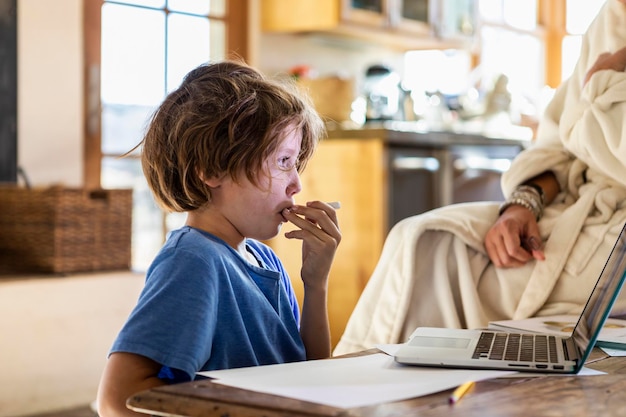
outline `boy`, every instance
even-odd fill
[[[114,343],[101,380],[98,396],[99,416],[137,415],[124,407],[126,399],[136,392],[160,385],[192,380],[197,371],[260,365],[330,357],[330,338],[326,304],[328,275],[337,246],[341,239],[335,211],[326,203],[316,201],[294,206],[294,197],[301,189],[299,176],[323,132],[323,123],[310,104],[289,87],[267,79],[250,67],[233,61],[199,66],[187,75],[178,89],[169,94],[154,115],[142,142],[142,166],[149,185],[157,201],[168,210],[187,213],[186,226],[172,232],[147,272],[146,282],[138,303]],[[288,221],[300,228],[285,234],[286,238],[302,240],[304,297],[301,322],[299,308],[288,277],[280,261],[269,247],[259,242],[277,235],[282,224]]]

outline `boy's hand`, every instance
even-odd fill
[[[299,239],[303,241],[302,248],[302,261],[301,276],[305,286],[313,287],[326,290],[328,276],[336,250],[341,240],[341,233],[339,229],[335,209],[326,203],[318,201],[307,202],[306,206],[296,205],[283,211],[283,217],[299,228],[285,233],[285,237],[289,239]]]
[[[331,351],[330,333],[327,306],[328,278],[335,252],[341,240],[341,235],[338,225],[335,209],[328,204],[318,201],[309,202],[304,206],[296,205],[283,211],[283,215],[288,221],[297,226],[298,230],[289,231],[284,235],[289,239],[302,239],[302,257],[301,278],[304,284],[304,296],[302,311],[300,331],[306,350],[307,359],[314,359],[329,358]]]

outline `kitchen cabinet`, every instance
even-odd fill
[[[478,17],[477,4],[477,0],[439,0],[434,8],[430,11],[431,15],[430,19],[431,23],[431,28],[436,37],[443,39],[454,40],[471,40],[477,32]]]
[[[341,201],[341,207],[337,212],[342,238],[331,271],[329,285],[328,306],[333,346],[338,342],[355,305],[376,265],[389,229],[400,219],[451,203],[484,200],[502,200],[499,184],[500,175],[510,161],[524,146],[524,141],[487,138],[475,135],[461,135],[446,133],[424,133],[406,132],[383,129],[364,129],[360,130],[329,132],[329,138],[321,142],[301,177],[302,191],[296,197],[297,203],[303,204],[310,200]],[[301,241],[284,239],[283,233],[294,227],[286,223],[278,236],[267,242],[276,252],[285,265],[294,285],[300,302],[302,302],[302,284],[300,279],[301,255]]]
[[[390,0],[340,0],[340,4],[341,10],[340,17],[343,22],[347,22],[361,24],[376,27],[384,27],[389,26],[389,22]]]
[[[336,27],[339,21],[339,13],[338,0],[300,0],[296,1],[288,0],[261,0],[261,29],[268,32],[293,32],[330,30]]]
[[[411,49],[460,47],[473,37],[476,23],[475,0],[300,0],[296,2],[285,0],[263,0],[261,11],[262,20],[261,27],[265,32],[313,32],[357,38],[366,41],[406,50]]]
[[[429,4],[434,0],[402,0],[398,1],[390,0],[341,0],[341,12],[340,16],[342,24],[356,24],[378,29],[386,29],[401,34],[415,34],[423,36],[431,36],[429,16]]]
[[[376,28],[386,28],[396,33],[423,36],[433,36],[440,39],[470,39],[474,36],[477,19],[477,0],[345,0],[341,0],[341,11],[340,18],[342,23],[354,23]]]
[[[383,140],[373,140],[346,139],[347,140],[327,140],[322,142],[301,177],[302,191],[296,197],[296,203],[303,204],[310,200],[341,201],[341,207],[337,212],[342,238],[332,268],[329,284],[328,307],[333,347],[338,341],[353,309],[374,268],[384,241],[386,227],[387,207],[380,202],[387,201],[385,181],[386,161],[384,156],[385,150]],[[301,306],[303,293],[300,270],[302,260],[300,240],[287,240],[282,234],[294,227],[285,223],[279,235],[267,242],[279,256],[290,276]]]

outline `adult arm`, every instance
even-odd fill
[[[584,97],[573,108],[585,105],[588,110],[565,112],[559,127],[561,135],[572,150],[579,150],[579,154],[584,161],[600,170],[604,163],[612,165],[611,174],[624,168],[623,162],[613,163],[624,159],[621,156],[624,151],[621,142],[623,98],[624,85],[619,81],[613,85],[606,84],[606,90],[593,86],[598,90],[597,99],[593,100],[589,99],[590,91],[577,92]],[[485,247],[492,262],[499,267],[513,267],[520,266],[532,259],[544,260],[537,220],[532,212],[523,206],[514,204],[505,209],[485,237]],[[616,73],[623,73],[626,66],[626,46],[613,53],[601,53],[583,77],[584,85],[603,70],[610,70]],[[524,184],[535,184],[543,190],[545,198],[544,205],[550,204],[562,188],[553,172],[547,171],[524,182]],[[542,148],[538,146],[539,152],[535,150],[534,155],[550,155],[550,147]],[[589,148],[589,138],[601,137],[604,141],[594,142],[593,148]],[[569,102],[574,103],[570,93],[579,89],[571,87],[572,81],[570,80]],[[596,84],[605,85],[601,78]],[[567,101],[557,96],[556,101]],[[609,73],[602,78],[610,77]]]
[[[596,61],[592,66],[585,76],[584,81],[584,85],[588,82],[592,75],[599,71],[604,70],[611,70],[619,72],[624,72],[626,69],[626,47],[625,47],[613,53],[607,52],[600,55]]]

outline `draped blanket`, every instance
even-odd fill
[[[404,342],[416,326],[463,327],[483,327],[491,320],[520,319],[538,315],[578,313],[586,300],[626,219],[626,73],[608,70],[596,72],[583,87],[584,76],[599,54],[618,50],[626,45],[626,7],[617,0],[608,0],[584,36],[580,57],[573,75],[558,88],[540,123],[536,142],[518,156],[502,180],[503,193],[508,196],[521,183],[547,170],[554,171],[562,191],[547,209],[539,225],[544,243],[545,261],[532,261],[520,268],[500,269],[490,263],[483,245],[485,235],[496,219],[499,203],[487,202],[452,205],[403,220],[389,233],[378,264],[357,304],[334,354],[341,354],[369,348],[376,344]],[[626,294],[615,305],[620,313],[626,312]]]

